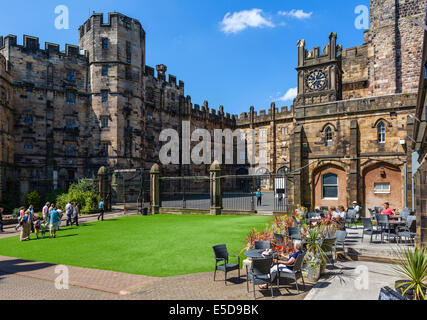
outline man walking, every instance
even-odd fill
[[[79,226],[78,218],[79,216],[79,210],[78,206],[76,202],[74,202],[73,205],[73,216],[72,214],[73,221],[71,225],[76,224],[76,226]]]
[[[42,209],[43,219],[46,222],[44,223],[48,222],[49,216],[49,208],[50,204],[48,201]]]
[[[50,231],[50,238],[56,238],[56,232],[58,229],[61,222],[61,217],[60,212],[56,211],[58,210],[54,208],[50,213],[50,223],[49,227]]]
[[[71,201],[69,201],[65,209],[67,218],[66,222],[66,226],[72,226],[72,221],[73,211],[74,209],[72,203],[71,205]]]
[[[98,222],[101,218],[102,221],[104,221],[104,201],[102,198],[99,204],[99,207],[100,213],[98,217]]]

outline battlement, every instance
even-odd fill
[[[31,54],[43,54],[49,56],[57,54],[56,55],[81,58],[86,60],[86,55],[84,51],[80,50],[79,46],[68,44],[65,45],[65,51],[60,51],[60,45],[55,43],[45,42],[45,49],[40,48],[39,38],[27,35],[23,35],[23,44],[19,45],[17,42],[17,35],[7,35],[3,40],[2,36],[0,42],[1,48],[10,47],[14,47],[18,48],[23,52]]]
[[[266,122],[275,119],[292,118],[294,115],[294,106],[284,106],[279,109],[275,107],[275,104],[273,103],[271,108],[267,110],[260,110],[259,112],[254,110],[254,107],[251,107],[249,113],[246,112],[239,115],[241,116],[235,116],[238,123],[239,124],[251,123],[253,118],[253,123]]]
[[[173,75],[169,74],[168,77],[168,81],[166,81],[166,75],[167,67],[164,65],[156,65],[157,77],[155,73],[155,69],[151,67],[147,66],[145,66],[145,74],[146,76],[158,81],[167,83],[166,84],[166,86],[174,87],[175,88],[184,89],[184,82],[181,80],[179,80],[177,85],[177,77]]]
[[[333,32],[329,36],[329,43],[323,48],[323,52],[321,53],[320,47],[313,47],[312,50],[307,50],[305,47],[306,44],[304,39],[298,41],[298,68],[308,65],[313,64],[318,64],[324,62],[326,63],[332,61],[336,60],[341,54],[342,46],[340,45],[337,46],[337,33]]]
[[[232,116],[228,113],[224,113],[224,108],[221,104],[218,111],[212,108],[210,110],[208,101],[204,101],[203,105],[195,104],[191,107],[191,115],[196,118],[203,119],[208,119],[214,122],[223,122],[229,126],[234,127],[236,122],[236,118],[234,115]],[[191,97],[187,95],[187,100],[191,105]]]
[[[104,13],[96,13],[94,12],[90,18],[82,25],[79,28],[79,32],[80,38],[84,36],[84,34],[90,31],[94,26],[94,28],[98,27],[103,28],[115,28],[119,26],[123,27],[129,30],[132,30],[134,25],[139,29],[143,29],[141,24],[139,20],[132,18],[120,13],[114,12],[108,13],[108,17],[107,21],[104,21]]]

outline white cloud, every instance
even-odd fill
[[[296,10],[297,9],[293,9],[290,11],[279,11],[278,14],[283,16],[287,16],[302,20],[311,18],[313,12],[304,12],[304,11],[300,9]]]
[[[298,93],[298,89],[296,88],[291,88],[282,96],[277,99],[277,101],[293,101],[296,97]]]
[[[221,30],[227,34],[240,32],[250,27],[254,28],[267,27],[273,27],[275,26],[269,18],[265,17],[262,9],[255,9],[249,10],[245,10],[237,12],[231,13],[229,12],[226,14],[221,22]]]

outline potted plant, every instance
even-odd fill
[[[416,248],[413,250],[409,248],[402,249],[401,248],[396,251],[396,255],[399,261],[395,264],[394,269],[396,273],[404,277],[404,279],[395,282],[395,287],[398,292],[412,300],[426,300],[427,284],[427,250],[424,248],[420,249]]]
[[[304,235],[307,252],[305,256],[305,263],[307,267],[308,276],[311,281],[317,282],[320,277],[322,265],[326,265],[326,255],[323,251],[321,247],[322,232],[321,228],[316,228],[309,229]]]

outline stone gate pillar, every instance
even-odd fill
[[[159,165],[158,164],[154,164],[150,171],[150,186],[151,208],[151,213],[154,214],[159,214],[160,212],[161,203],[160,198],[160,179],[161,169]]]
[[[218,161],[214,161],[210,168],[210,202],[211,200],[210,211],[211,215],[221,215],[222,207],[222,198],[221,181],[220,177],[221,171],[221,167]]]
[[[99,169],[98,174],[98,191],[105,204],[105,210],[107,211],[111,211],[111,198],[109,190],[110,190],[109,185],[109,176],[107,168],[103,166]]]

